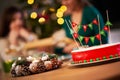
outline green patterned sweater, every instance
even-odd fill
[[[104,22],[102,16],[97,9],[92,6],[85,6],[83,10],[82,21],[80,25],[85,25],[92,24],[92,27],[90,27],[88,26],[86,31],[84,31],[83,26],[78,27],[80,28],[78,32],[78,33],[81,37],[81,41],[83,45],[90,45],[88,46],[100,45],[100,40],[98,40],[95,36],[101,32],[101,34],[104,34],[100,36],[102,37],[101,38],[102,44],[104,44],[108,43],[108,36],[107,32],[103,30],[104,26]],[[62,26],[66,33],[66,35],[68,38],[72,38],[73,40],[73,38],[71,34],[69,29],[68,28],[66,23],[64,21],[64,24]],[[99,15],[100,24],[100,28],[99,29],[98,25],[92,23],[94,19],[98,20],[97,15]],[[64,20],[71,20],[71,16],[69,14],[68,16],[64,16]],[[89,37],[87,38],[89,39],[87,44],[85,41],[85,37]],[[70,22],[69,25],[70,26],[72,30],[72,27],[70,25]],[[78,40],[79,42],[79,39],[75,39]]]

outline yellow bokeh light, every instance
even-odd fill
[[[39,18],[38,22],[40,23],[44,23],[45,22],[45,18],[44,17],[40,17],[42,18]]]
[[[32,19],[36,19],[37,17],[37,13],[36,12],[32,12],[30,16]]]
[[[60,8],[56,10],[58,11],[56,12],[63,12],[64,14],[64,11]]]
[[[67,10],[67,7],[63,5],[64,6],[62,6],[58,9],[57,10],[56,16],[59,17],[57,18],[63,17],[64,12]]]
[[[51,12],[55,12],[55,9],[53,8],[49,8],[49,9]]]
[[[29,4],[33,4],[34,2],[34,0],[27,0],[28,5]]]
[[[64,19],[62,18],[58,18],[57,21],[58,24],[62,25],[64,23]]]
[[[58,18],[63,17],[63,12],[57,12],[56,15]]]
[[[61,10],[65,12],[67,9],[67,7],[63,5],[60,7]]]

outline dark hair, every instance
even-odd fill
[[[9,26],[12,21],[13,17],[15,13],[20,12],[22,16],[23,21],[24,23],[23,12],[21,11],[22,10],[14,6],[10,6],[12,7],[7,8],[3,14],[2,19],[2,26],[0,32],[0,37],[4,37],[8,36],[8,35],[10,31],[10,30]],[[25,28],[25,23],[24,26]]]

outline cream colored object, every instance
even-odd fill
[[[53,40],[53,38],[49,37],[51,38],[49,38],[38,40],[31,42],[26,43],[26,46],[25,44],[24,49],[28,49],[35,48],[39,47],[50,46],[54,45]]]
[[[61,41],[66,37],[65,32],[62,28],[61,30],[55,32],[52,36],[54,40],[54,43],[56,43],[60,41]]]
[[[66,37],[65,32],[62,28],[61,30],[56,31],[51,37],[43,39],[37,40],[32,42],[28,42],[24,47],[25,51],[26,49],[30,49],[40,47],[54,46],[58,46],[62,47],[60,46],[64,47],[66,45],[71,43],[72,41],[73,43],[73,40]]]
[[[53,46],[57,43],[54,42],[54,38],[50,37],[49,38],[45,38],[45,39],[38,40],[31,42],[26,43],[24,47],[25,50],[35,48],[42,47]],[[61,41],[63,41],[67,44],[69,44],[73,42],[73,40],[68,38],[66,38]]]

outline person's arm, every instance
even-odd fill
[[[30,49],[40,47],[50,46],[54,45],[53,40],[53,39],[54,38],[51,37],[43,39],[30,42],[26,43],[24,47],[24,49]]]
[[[14,30],[10,31],[10,32],[8,36],[8,40],[10,45],[18,46],[18,43],[19,31],[15,30]]]
[[[39,48],[43,47],[52,46],[56,45],[56,42],[55,42],[53,37],[49,37],[49,38],[42,39],[30,42],[29,42],[25,44],[23,49],[28,50],[28,49]],[[75,42],[71,39],[66,37],[66,38],[63,39],[62,41],[63,41],[67,44],[72,44],[70,43]]]
[[[34,34],[27,31],[26,29],[22,28],[20,30],[20,36],[24,38],[25,40],[29,42],[30,41],[32,41],[37,40],[37,36]]]

